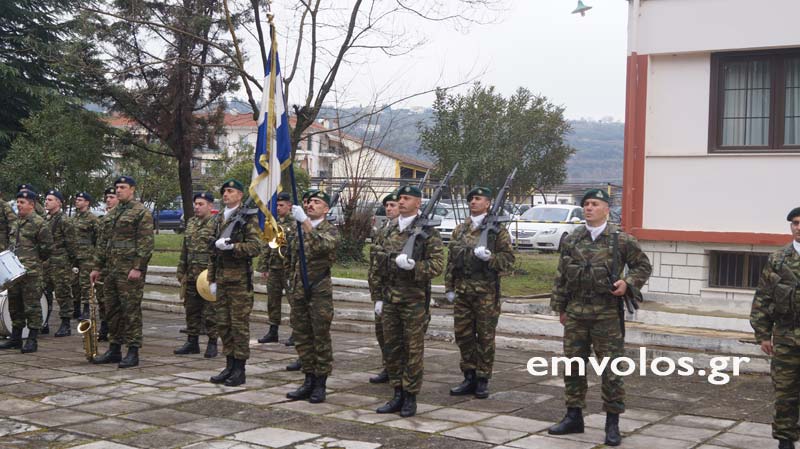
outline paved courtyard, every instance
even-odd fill
[[[372,335],[351,333],[334,333],[334,363],[326,404],[287,401],[284,394],[301,384],[303,374],[284,371],[285,365],[295,357],[294,349],[280,344],[259,345],[253,340],[245,387],[228,388],[210,384],[206,379],[222,367],[225,358],[205,359],[200,355],[175,357],[172,352],[182,341],[182,315],[145,311],[145,342],[139,368],[120,370],[114,365],[97,366],[85,362],[80,335],[55,340],[51,335],[40,338],[39,353],[23,355],[16,351],[0,351],[0,448],[169,448],[343,448],[352,449],[389,448],[460,448],[584,449],[602,447],[604,418],[597,379],[591,379],[585,433],[556,438],[547,436],[546,428],[564,414],[562,379],[530,376],[524,368],[528,358],[553,354],[498,349],[489,400],[448,396],[449,387],[460,381],[458,348],[451,342],[427,341],[425,356],[425,381],[416,418],[374,414],[374,409],[392,395],[389,385],[371,385],[366,380],[380,369],[379,351]],[[762,448],[778,446],[770,437],[770,380],[764,375],[743,375],[722,386],[712,386],[701,377],[630,377],[626,379],[628,412],[620,420],[625,437],[622,448],[657,449],[700,448]],[[252,337],[262,335],[265,325],[254,324]],[[282,338],[288,337],[288,328],[282,327]]]

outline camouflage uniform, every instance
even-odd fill
[[[10,236],[13,231],[15,223],[17,220],[17,216],[7,202],[3,201],[0,201],[0,252],[7,250],[9,248]]]
[[[285,233],[287,244],[280,249],[284,257],[278,255],[279,249],[271,249],[267,243],[264,244],[257,271],[268,274],[267,287],[268,302],[267,306],[268,314],[268,325],[278,327],[281,323],[281,302],[285,289],[288,285],[291,261],[289,248],[296,237],[296,223],[290,213],[285,216],[276,218],[277,223]]]
[[[71,268],[79,266],[75,233],[71,221],[63,212],[63,211],[53,214],[48,214],[45,220],[50,228],[53,239],[53,247],[51,256],[44,264],[45,293],[48,298],[48,302],[52,303],[53,293],[59,306],[59,317],[63,320],[70,320],[73,316],[74,306],[71,288],[74,275]]]
[[[72,222],[75,233],[76,248],[79,267],[78,279],[80,286],[80,302],[84,304],[89,304],[90,291],[91,285],[90,280],[90,276],[94,263],[95,251],[100,231],[100,220],[87,209],[85,212],[79,212],[72,218]],[[103,309],[99,308],[100,319],[105,319],[105,315]]]
[[[613,289],[609,281],[612,264],[612,233],[619,232],[618,250],[620,259],[618,263],[618,277],[626,282],[630,292],[642,287],[649,277],[652,270],[649,260],[634,237],[620,231],[617,225],[608,223],[605,230],[593,241],[589,232],[584,226],[579,226],[563,243],[551,300],[551,308],[558,313],[566,312],[567,318],[564,331],[564,352],[566,357],[581,357],[588,361],[592,348],[598,359],[608,356],[611,361],[623,355],[624,345],[618,308],[622,300],[610,293]],[[625,412],[623,379],[607,369],[602,376],[602,388],[603,410],[609,413],[617,414]],[[573,370],[573,374],[565,377],[565,393],[567,407],[584,409],[587,384],[586,377],[577,375],[577,370]],[[629,269],[626,277],[621,276],[626,264]]]
[[[122,202],[106,215],[106,225],[101,233],[95,260],[95,270],[101,272],[104,278],[104,298],[106,302],[106,316],[109,323],[109,341],[116,345],[125,344],[129,347],[138,348],[142,346],[142,308],[143,291],[148,264],[152,254],[154,243],[152,214],[143,204],[135,200]],[[128,280],[129,273],[133,268],[141,271],[141,279],[134,281]]]
[[[487,263],[477,258],[473,253],[481,234],[480,226],[473,230],[470,217],[454,229],[450,243],[445,278],[446,291],[454,291],[457,295],[454,306],[454,334],[461,353],[460,367],[462,372],[475,371],[478,378],[491,378],[495,347],[495,331],[499,317],[501,305],[499,296],[500,288],[499,276],[511,270],[515,260],[508,231],[502,227],[498,233],[490,232],[487,247],[493,254]]]
[[[382,251],[382,246],[392,223],[397,221],[394,219],[385,222],[383,227],[377,231],[370,252],[370,262],[368,274],[368,282],[371,298],[373,302],[384,301],[386,304],[387,294],[386,286],[382,282],[383,278],[380,275],[381,270],[385,269],[385,266],[379,266],[376,254]],[[379,315],[375,314],[374,319],[375,333],[382,355],[382,361],[384,368],[386,367],[385,346],[385,339],[383,329],[383,314]]]
[[[111,218],[114,208],[106,210],[106,214],[99,219],[97,239],[97,243],[95,249],[95,260],[100,252],[104,253],[106,258],[110,256],[110,252],[107,243],[101,246],[101,242],[107,241],[107,235],[111,232],[112,222]],[[105,280],[108,276],[108,272],[103,266],[98,282],[101,283],[96,290],[96,297],[98,301],[98,305],[99,313],[103,320],[108,324],[108,317],[112,315],[109,310],[111,302],[106,293]],[[111,329],[108,329],[109,336],[111,334]],[[112,337],[108,337],[110,340]]]
[[[310,295],[306,297],[302,281],[299,259],[299,240],[295,238],[291,245],[292,262],[294,266],[291,293],[291,312],[290,317],[296,349],[300,358],[303,373],[326,377],[331,373],[333,359],[330,327],[333,316],[333,307],[331,273],[331,267],[334,263],[338,236],[337,228],[325,218],[310,232],[303,232],[307,277],[310,287]]]
[[[50,256],[53,246],[53,240],[50,228],[39,215],[32,213],[27,217],[18,219],[12,229],[11,238],[11,244],[15,247],[14,252],[20,260],[26,270],[26,274],[8,289],[9,310],[14,328],[23,328],[27,325],[29,329],[40,329],[42,322],[41,300],[43,285],[42,273],[44,263]]]
[[[187,223],[179,263],[177,269],[177,276],[181,284],[181,288],[185,309],[188,336],[198,336],[204,323],[209,339],[216,340],[218,336],[215,321],[215,310],[213,302],[206,301],[197,293],[196,282],[201,272],[207,268],[210,261],[212,239],[215,228],[215,218],[211,215],[203,219],[192,217]]]
[[[400,231],[397,221],[393,221],[389,226],[381,248],[374,253],[382,274],[382,281],[386,287],[387,294],[383,309],[383,331],[385,340],[384,355],[391,386],[415,395],[421,390],[423,374],[424,340],[426,325],[429,319],[429,308],[431,280],[442,273],[444,266],[444,247],[438,230],[430,227],[428,239],[417,239],[412,259],[417,263],[412,270],[401,270],[394,261],[411,234],[413,226],[409,225],[404,231]]]
[[[771,372],[775,395],[775,411],[772,434],[774,438],[797,441],[800,436],[800,427],[798,427],[798,415],[800,388],[800,329],[797,310],[800,301],[800,284],[800,254],[790,244],[769,256],[768,261],[762,272],[752,305],[750,321],[755,333],[756,340],[760,342],[773,340],[774,352],[771,361]]]

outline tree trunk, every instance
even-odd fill
[[[191,165],[191,158],[192,154],[190,150],[189,152],[184,152],[183,156],[178,161],[179,180],[185,221],[188,221],[189,218],[193,217],[193,187]]]

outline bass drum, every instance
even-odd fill
[[[0,321],[0,336],[8,336],[11,334],[12,326],[12,322],[9,307],[7,290],[0,292],[0,314],[2,315]],[[46,298],[43,294],[40,300],[42,311],[42,324],[48,315],[48,306]],[[22,337],[27,339],[28,331],[27,325],[23,330]]]

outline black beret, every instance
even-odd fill
[[[76,195],[76,198],[82,198],[85,200],[91,202],[89,203],[93,202],[93,198],[89,193],[85,192],[81,192]]]
[[[17,192],[19,192],[25,190],[30,191],[36,193],[36,189],[30,184],[21,184],[17,186]]]
[[[198,192],[193,195],[193,201],[199,198],[204,200],[210,203],[214,203],[214,197],[212,193],[210,192]]]
[[[591,189],[585,192],[581,201],[581,207],[584,203],[587,199],[597,199],[605,202],[610,205],[611,203],[611,199],[609,195],[606,190],[600,189],[594,188],[596,189]]]
[[[288,192],[281,192],[277,194],[277,201],[287,201],[291,202],[292,201],[291,196]]]
[[[795,217],[800,216],[800,207],[795,207],[797,208],[792,209],[787,216],[787,221],[792,221]]]
[[[421,190],[415,186],[405,185],[407,186],[400,187],[397,192],[398,196],[405,195],[417,197],[421,198],[422,194]]]
[[[391,192],[382,199],[382,203],[385,207],[387,202],[396,202],[399,200],[398,195],[396,192]]]
[[[331,198],[330,198],[329,194],[324,191],[318,190],[314,190],[309,192],[308,197],[309,200],[315,198],[319,199],[323,201],[327,204],[330,205]]]
[[[116,195],[116,188],[117,187],[113,186],[105,189],[104,193],[104,197],[106,195]]]
[[[62,193],[56,190],[50,190],[45,194],[48,196],[53,196],[57,198],[62,202],[64,201],[64,197],[63,197]]]
[[[121,176],[115,180],[114,185],[121,184],[127,184],[130,186],[136,186],[136,182],[132,177],[126,176]]]
[[[239,181],[235,179],[232,178],[225,181],[220,188],[220,194],[222,194],[223,193],[225,188],[231,188],[244,192],[244,188],[242,183]]]
[[[477,196],[482,196],[491,199],[492,197],[492,190],[487,187],[477,186],[471,190],[467,194],[467,201],[471,201],[472,197]]]
[[[37,200],[38,196],[35,192],[28,190],[23,190],[19,192],[18,192],[16,196],[16,198],[21,198],[33,201]]]

